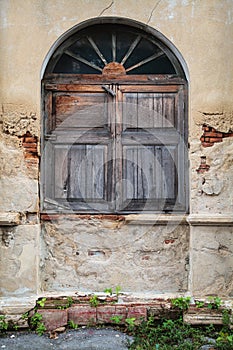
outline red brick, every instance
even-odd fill
[[[233,137],[233,133],[226,133],[222,135],[224,136],[222,137]]]
[[[33,142],[34,143],[23,142],[22,146],[23,144],[23,147],[28,148],[33,148],[37,149],[37,143]]]
[[[24,142],[29,143],[36,143],[37,142],[37,138],[35,137],[30,136],[26,136],[24,139]]]
[[[120,316],[120,324],[124,324],[126,317],[126,306],[122,305],[103,305],[97,307],[97,322],[98,324],[111,323],[115,323],[112,319],[113,316]]]
[[[175,239],[167,239],[163,242],[166,244],[171,244],[175,242]]]
[[[90,305],[81,304],[69,308],[68,311],[68,319],[69,321],[73,321],[75,324],[82,325],[95,324],[96,322],[96,309],[95,307],[91,307]]]
[[[206,137],[215,137],[213,138],[218,137],[216,138],[220,137],[220,138],[224,135],[220,132],[205,132],[204,135]]]
[[[214,145],[214,143],[206,142],[202,142],[202,146],[205,147],[210,147]]]
[[[37,311],[42,315],[42,322],[43,322],[45,326],[47,331],[55,330],[55,329],[59,327],[66,326],[68,321],[67,312],[67,310],[49,309],[41,309]]]
[[[26,152],[24,155],[25,159],[31,158],[30,159],[34,158],[38,159],[38,158],[37,154],[33,153]]]
[[[214,138],[210,138],[209,142],[211,143],[222,142],[222,138],[216,138],[212,137]]]
[[[135,318],[137,320],[146,320],[147,318],[147,307],[145,306],[140,305],[138,306],[134,305],[136,306],[132,306],[128,307],[127,318]]]

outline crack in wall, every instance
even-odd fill
[[[98,17],[102,16],[104,12],[110,8],[111,8],[114,3],[114,1],[112,1],[107,7],[102,10],[98,16]]]
[[[154,12],[162,0],[158,0],[160,1],[157,1],[155,5],[151,11],[150,15],[148,19],[147,24],[150,22]]]

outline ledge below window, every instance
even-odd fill
[[[190,214],[187,218],[188,223],[192,226],[232,226],[233,224],[233,215],[215,214],[216,215],[206,214]]]
[[[183,215],[179,214],[176,215],[172,214],[131,214],[126,216],[125,217],[125,221],[130,224],[138,224],[145,225],[143,224],[156,225],[165,225],[169,224],[182,225],[187,225],[187,215]]]
[[[11,212],[0,212],[0,226],[12,226],[19,225],[20,223],[20,215],[19,213]]]

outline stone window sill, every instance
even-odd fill
[[[20,213],[10,212],[0,212],[0,226],[12,226],[19,225],[20,223]]]

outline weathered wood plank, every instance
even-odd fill
[[[68,146],[64,146],[58,145],[59,146],[55,146],[54,151],[55,152],[54,159],[54,190],[54,195],[56,199],[62,198],[66,198],[67,196],[68,184],[68,156],[69,150]]]
[[[177,97],[173,94],[163,94],[163,127],[175,127],[177,123],[176,122],[176,117],[175,110],[176,112],[175,105],[175,97]]]
[[[122,85],[121,88],[121,90],[123,93],[128,92],[133,92],[138,93],[145,92],[154,93],[158,92],[162,93],[162,92],[166,93],[167,92],[173,93],[178,91],[179,90],[179,86],[177,85],[148,85],[150,86],[144,85],[132,85],[126,86],[128,85]]]
[[[59,93],[54,95],[54,106],[56,122],[56,127],[64,128],[68,127],[73,128],[73,127],[84,128],[103,127],[108,124],[107,115],[107,111],[106,94],[104,93],[99,94],[91,93],[75,93],[63,94]]]

